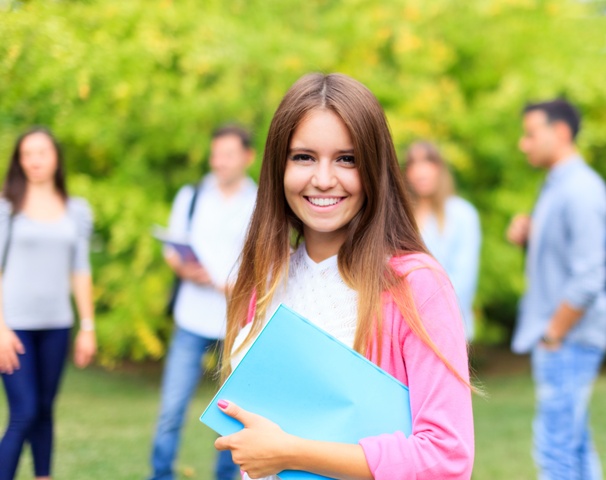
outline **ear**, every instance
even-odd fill
[[[566,122],[562,121],[555,121],[551,124],[558,139],[565,143],[572,143],[574,142],[571,128]]]
[[[253,164],[256,154],[256,152],[254,148],[251,148],[247,149],[247,157],[246,166],[247,168],[251,166]]]

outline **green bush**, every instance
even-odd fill
[[[602,87],[606,73],[606,17],[599,13],[605,3],[556,0],[440,0],[428,1],[312,0],[300,2],[277,0],[193,1],[108,0],[79,2],[58,1],[0,2],[0,160],[6,163],[16,135],[32,123],[49,125],[63,142],[68,160],[70,190],[91,200],[97,218],[94,246],[95,286],[102,358],[106,365],[123,358],[161,357],[170,323],[162,314],[171,278],[148,231],[153,223],[165,223],[173,195],[182,184],[196,180],[204,170],[210,130],[219,123],[235,120],[254,127],[257,150],[261,152],[269,121],[283,94],[296,78],[309,71],[340,71],[356,77],[376,93],[385,108],[399,149],[418,137],[437,140],[451,162],[462,193],[480,208],[484,233],[481,279],[477,302],[481,341],[504,341],[510,332],[518,296],[523,289],[521,253],[504,242],[504,228],[514,212],[531,209],[542,174],[531,171],[515,147],[520,130],[520,110],[526,100],[565,95],[578,104],[586,116],[580,144],[588,159],[605,172],[597,160],[606,156],[606,90]],[[260,166],[257,161],[251,172],[256,177]]]

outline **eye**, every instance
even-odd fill
[[[349,165],[355,165],[355,157],[352,155],[345,155],[340,157],[339,156],[338,160],[341,164],[342,163]]]
[[[294,161],[305,162],[309,162],[314,160],[312,156],[308,154],[294,154],[296,155],[291,155],[290,159]]]

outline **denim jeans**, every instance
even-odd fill
[[[182,425],[187,408],[202,375],[202,357],[208,349],[218,346],[218,341],[200,336],[178,327],[173,336],[165,366],[162,384],[160,412],[153,447],[151,460],[153,473],[149,480],[173,480],[175,476],[173,469],[173,464],[178,450]],[[223,451],[218,454],[215,470],[216,480],[233,480],[239,469],[232,460],[230,451]]]
[[[20,367],[12,374],[2,374],[10,413],[7,429],[0,442],[0,480],[12,480],[16,472],[24,443],[29,443],[32,452],[35,476],[40,477],[50,476],[53,448],[53,433],[54,429],[53,414],[54,403],[59,387],[69,348],[70,338],[70,328],[41,330],[14,330],[25,348],[25,354],[19,356]]]
[[[598,348],[574,344],[565,343],[556,350],[550,350],[541,345],[536,346],[532,353],[532,368],[536,391],[537,409],[533,425],[534,441],[534,457],[539,470],[539,480],[602,480],[601,465],[593,444],[589,427],[589,415],[588,411],[593,385],[599,371],[604,352]]]

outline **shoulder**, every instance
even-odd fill
[[[7,198],[1,197],[0,198],[0,220],[5,220],[9,218],[12,213],[13,210],[11,202],[6,199]]]
[[[193,195],[197,186],[197,184],[185,184],[178,190],[176,195],[175,196],[175,201],[178,201],[180,199],[187,198],[191,198]]]
[[[88,201],[81,197],[69,197],[67,204],[68,215],[71,217],[80,231],[88,233],[92,230],[93,216],[92,210]]]
[[[602,204],[606,203],[606,185],[603,178],[592,168],[584,162],[580,162],[578,166],[567,179],[563,193],[565,198],[569,200],[569,204],[573,206],[579,206],[595,204]]]
[[[174,198],[173,203],[173,208],[181,210],[186,208],[191,202],[193,198],[195,191],[199,184],[184,184],[178,191]]]
[[[573,188],[586,191],[588,186],[593,186],[602,189],[604,188],[604,180],[592,167],[583,160],[579,160],[576,164],[570,175],[567,178],[567,185]]]
[[[245,182],[245,186],[244,188],[246,193],[251,197],[256,198],[258,187],[257,185],[252,178],[248,177],[246,177]]]
[[[70,212],[76,216],[86,218],[92,218],[92,210],[88,201],[81,197],[69,197],[67,204],[67,207]]]
[[[397,275],[405,278],[409,284],[416,301],[417,305],[421,305],[438,291],[446,287],[451,287],[450,281],[445,271],[435,258],[430,255],[423,253],[411,253],[392,257],[389,263],[391,267]]]
[[[462,198],[458,196],[452,196],[447,199],[446,204],[446,209],[448,213],[460,217],[473,218],[477,218],[478,214],[477,210],[469,201]]]

